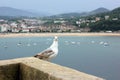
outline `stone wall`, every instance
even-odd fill
[[[38,59],[33,57],[30,57],[26,58],[21,58],[17,59],[7,60],[0,61],[0,80],[104,80],[104,79],[96,77],[96,76],[91,75],[71,69],[71,68],[64,67],[56,64],[41,60]]]
[[[0,66],[0,80],[19,80],[19,64],[12,64],[8,65]]]

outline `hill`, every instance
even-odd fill
[[[101,8],[96,9],[90,12],[89,11],[89,15],[91,15],[103,13],[109,12],[109,10],[105,8],[101,7]]]
[[[0,16],[11,16],[18,17],[22,16],[31,17],[37,17],[35,16],[39,17],[37,16],[43,16],[43,13],[42,15],[39,13],[35,13],[31,11],[32,12],[28,11],[19,9],[8,7],[0,7]]]
[[[90,24],[91,31],[104,31],[108,30],[113,31],[119,31],[120,29],[120,7],[117,8],[109,12],[102,14],[94,15],[98,17],[98,16],[102,18],[103,20],[101,20],[91,25]],[[106,15],[110,17],[106,20],[105,21],[104,18]]]
[[[57,18],[61,17],[66,18],[77,17],[81,17],[93,15],[102,13],[109,12],[109,10],[105,8],[99,8],[97,9],[96,9],[92,11],[88,12],[84,12],[80,13],[78,12],[68,13],[62,14],[51,16],[52,17]]]

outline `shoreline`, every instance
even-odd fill
[[[120,36],[120,33],[2,33],[1,35],[0,33],[0,38],[9,37],[44,37],[57,36]]]

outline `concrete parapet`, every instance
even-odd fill
[[[8,60],[4,60],[0,61],[0,80],[104,80],[104,79],[96,77],[96,76],[91,75],[81,72],[78,71],[73,69],[61,66],[56,64],[41,60],[38,59],[33,57],[28,57],[26,58],[21,58]]]

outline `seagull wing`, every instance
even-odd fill
[[[54,54],[54,51],[50,49],[48,49],[34,56],[35,57],[40,58],[38,59],[48,60],[50,56]]]

